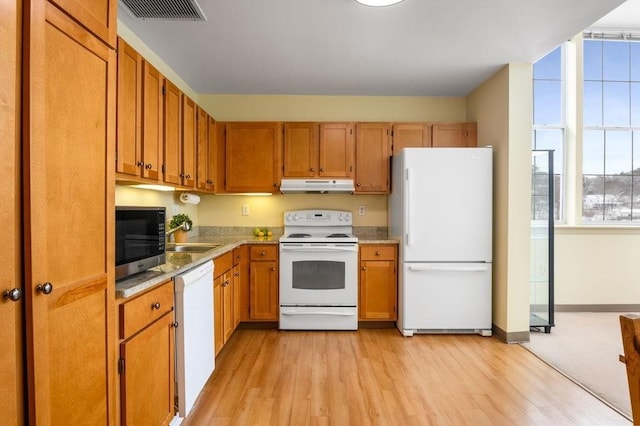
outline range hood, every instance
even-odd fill
[[[355,190],[354,181],[351,179],[282,179],[280,189],[283,194],[300,193],[353,193]]]

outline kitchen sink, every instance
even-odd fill
[[[181,243],[175,244],[167,244],[165,248],[166,252],[175,252],[198,253],[203,253],[218,247],[220,246],[220,244],[198,243]]]

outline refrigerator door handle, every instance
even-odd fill
[[[411,229],[411,206],[412,202],[411,198],[412,194],[411,175],[411,169],[407,167],[406,172],[406,189],[407,193],[406,198],[405,221],[406,227],[406,245],[410,247],[413,243],[413,239]]]
[[[418,272],[427,271],[438,271],[451,272],[485,272],[489,269],[488,265],[467,266],[445,265],[413,265],[409,266],[409,270]]]

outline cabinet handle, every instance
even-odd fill
[[[356,184],[357,187],[361,187],[361,184],[359,183]]]
[[[144,162],[139,161],[138,163],[137,161],[137,166],[141,167],[145,165]]]
[[[321,167],[320,170],[320,172],[324,172],[325,169]]]
[[[179,324],[176,320],[175,322],[171,323],[171,327],[176,328],[180,325]]]
[[[153,309],[157,309],[159,310],[161,305],[160,304],[159,302],[156,302],[152,304],[151,307],[152,311]]]
[[[279,187],[279,184],[278,183],[274,183],[273,186],[275,187]]]
[[[208,184],[213,184],[213,181],[209,179],[205,182]]]
[[[310,168],[311,173],[312,172],[315,172],[315,168]]]
[[[151,163],[147,163],[145,166],[146,169],[151,170],[153,167]]]
[[[272,266],[271,271],[275,271],[276,269],[277,268],[273,267]]]
[[[182,178],[186,176],[185,175],[184,173],[180,173],[180,175],[178,175]]]
[[[367,270],[367,268],[368,267],[364,266],[363,265],[362,270]]]
[[[4,291],[3,296],[6,299],[11,301],[16,302],[20,300],[22,296],[22,293],[21,289],[17,288],[12,288],[14,289]]]
[[[240,275],[240,274],[236,272],[234,275],[234,276],[239,277]]]
[[[380,256],[382,254],[378,251],[376,251],[375,255],[378,256]]]
[[[188,174],[184,177],[186,177],[186,179],[190,179],[191,175],[190,177],[190,174]]]
[[[36,288],[36,290],[38,293],[42,293],[46,295],[50,294],[52,292],[53,288],[52,284],[50,282],[46,282],[43,284],[38,284]]]
[[[266,254],[265,250],[264,252],[263,250],[260,254],[261,256],[265,256]]]

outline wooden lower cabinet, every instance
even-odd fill
[[[175,366],[174,362],[175,344],[173,289],[173,281],[168,281],[153,289],[120,305],[120,336],[123,340],[120,344],[120,357],[119,361],[121,425],[168,425],[175,415],[174,399],[175,379]]]
[[[361,245],[360,252],[359,295],[359,321],[395,321],[397,317],[397,245],[390,244],[388,245]]]
[[[239,320],[240,289],[236,279],[236,273],[240,274],[237,267],[233,265],[233,252],[228,252],[219,257],[214,260],[214,338],[215,355],[217,355],[230,338],[237,327]]]
[[[278,244],[257,244],[249,246],[250,256],[249,289],[249,321],[277,321],[279,316],[278,301]]]

